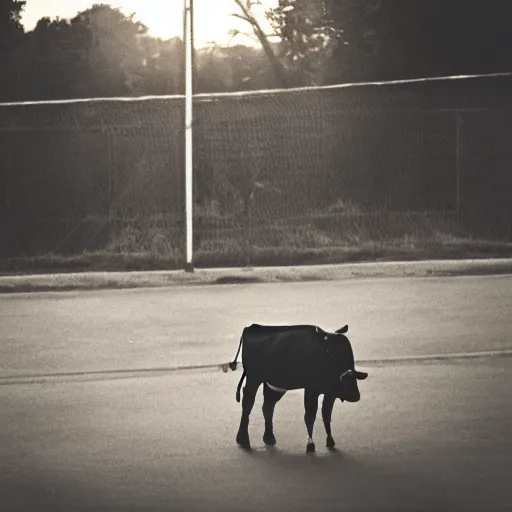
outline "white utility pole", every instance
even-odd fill
[[[185,53],[185,205],[186,227],[186,257],[185,270],[189,272],[193,272],[193,176],[193,116],[192,110],[193,80],[193,0],[184,0],[184,31]]]

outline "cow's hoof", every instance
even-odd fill
[[[315,444],[313,443],[308,443],[307,446],[306,451],[307,453],[311,453],[315,452]]]
[[[247,432],[238,432],[236,439],[237,444],[243,448],[250,450],[251,448],[249,437]]]
[[[331,449],[335,447],[335,442],[332,436],[327,436],[326,445],[327,448]]]
[[[272,446],[276,444],[276,439],[272,432],[269,434],[265,433],[263,437],[263,440],[266,445],[270,445]]]

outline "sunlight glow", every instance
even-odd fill
[[[30,0],[26,5],[22,21],[27,31],[32,30],[39,19],[45,16],[52,18],[72,18],[80,11],[87,9],[96,3],[104,3],[120,9],[126,16],[135,12],[135,19],[143,23],[148,27],[150,35],[163,38],[181,37],[183,30],[183,0]],[[247,37],[240,35],[232,40],[229,31],[233,29],[245,32],[250,32],[250,28],[247,23],[230,15],[241,12],[233,0],[194,0],[194,8],[195,36],[196,46],[203,46],[213,41],[219,44],[236,44],[259,45]],[[264,16],[265,9],[276,6],[279,0],[262,0],[261,6],[255,6],[254,11],[267,34],[271,32],[271,28]]]

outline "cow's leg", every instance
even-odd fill
[[[305,413],[304,418],[307,430],[308,435],[307,448],[306,452],[315,452],[315,445],[313,441],[313,429],[315,421],[318,408],[318,398],[319,394],[311,390],[305,389],[304,397]]]
[[[272,389],[265,383],[264,386],[264,400],[262,408],[265,424],[265,430],[263,438],[264,443],[268,445],[276,445],[276,440],[273,431],[273,417],[275,406],[280,399],[284,396],[285,392],[279,392]]]
[[[255,400],[256,395],[261,382],[250,377],[247,377],[246,384],[243,389],[242,408],[242,415],[238,432],[236,438],[236,442],[244,448],[250,449],[250,443],[248,431],[249,419]]]
[[[331,431],[331,420],[333,407],[336,399],[336,396],[328,394],[325,394],[323,399],[322,406],[322,416],[325,429],[327,435],[326,444],[327,448],[334,448],[335,444]]]

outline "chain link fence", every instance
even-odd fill
[[[236,265],[293,262],[302,255],[342,249],[401,247],[449,244],[457,240],[512,241],[512,176],[509,166],[512,155],[512,111],[495,108],[435,108],[391,103],[381,96],[373,102],[341,87],[251,94],[201,95],[194,100],[194,251],[196,264]],[[0,255],[3,259],[54,254],[65,256],[99,253],[158,259],[164,266],[183,266],[185,237],[183,110],[183,97],[163,97],[132,100],[103,100],[0,106]]]

